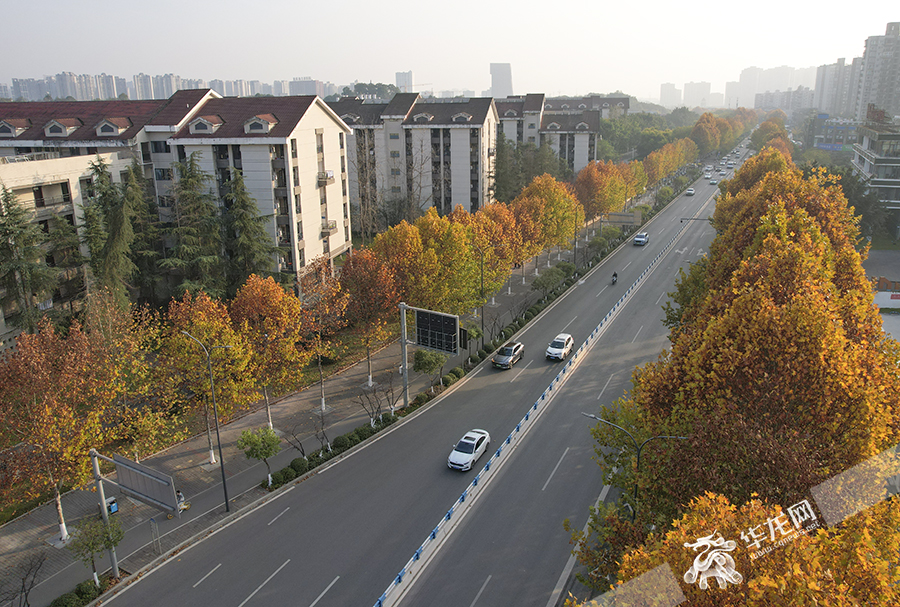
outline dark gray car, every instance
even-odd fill
[[[524,356],[524,346],[522,343],[513,341],[506,344],[498,350],[492,359],[492,366],[503,369],[509,369]]]

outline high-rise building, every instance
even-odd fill
[[[134,76],[133,79],[135,91],[135,95],[134,99],[141,100],[147,100],[154,99],[153,88],[153,80],[151,76],[141,73]]]
[[[708,107],[711,87],[710,82],[690,82],[684,84],[684,89],[683,100],[685,106],[689,108],[700,107]]]
[[[289,91],[291,96],[302,95],[317,95],[321,97],[325,97],[324,90],[324,83],[321,81],[315,80],[309,77],[305,77],[301,78],[294,78],[289,84]]]
[[[123,94],[130,96],[128,90],[128,84],[126,80],[122,77],[114,76],[115,84],[115,88],[117,93],[117,97]]]
[[[409,93],[414,92],[414,85],[413,74],[412,70],[407,72],[396,72],[396,85],[399,89],[401,93]]]
[[[669,109],[673,109],[681,106],[682,102],[682,91],[676,88],[674,83],[663,83],[660,87],[660,105],[661,105]]]
[[[862,58],[858,97],[856,103],[856,119],[861,120],[866,118],[869,103],[893,116],[900,115],[900,22],[887,23],[885,36],[872,36],[866,39],[864,54]]]
[[[225,84],[223,80],[216,79],[209,81],[209,88],[217,93],[221,96],[225,96]]]
[[[740,107],[741,103],[740,94],[740,83],[735,81],[726,82],[725,87],[725,107],[730,108],[735,108]]]
[[[116,88],[116,77],[103,73],[97,77],[98,91],[98,99],[115,99],[118,95]]]
[[[514,95],[511,72],[511,64],[507,63],[490,63],[491,83],[492,96],[495,98],[506,98]]]

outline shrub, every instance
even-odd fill
[[[523,325],[530,321],[534,318],[534,315],[530,310],[525,313],[523,320]]]
[[[477,354],[480,360],[484,360],[488,356],[488,352],[484,349],[480,349]]]
[[[426,393],[419,393],[415,398],[412,404],[417,407],[422,405],[426,403],[429,399],[429,395]]]
[[[291,461],[290,467],[293,469],[297,476],[301,476],[307,472],[309,465],[308,461],[302,457],[300,458],[296,458]]]
[[[537,305],[535,305],[530,307],[526,313],[527,318],[527,314],[531,314],[532,318],[538,314],[540,310],[539,310]]]
[[[85,604],[76,592],[68,592],[56,598],[50,605],[50,607],[81,607]],[[89,582],[93,585],[93,580]]]
[[[86,604],[99,596],[101,592],[101,589],[97,587],[93,580],[85,580],[76,586],[75,592],[81,600],[82,604]]]
[[[355,432],[360,439],[362,441],[366,439],[375,434],[376,430],[366,423],[365,425],[356,428]]]
[[[272,486],[275,487],[281,486],[284,482],[284,478],[281,471],[276,471],[271,474],[272,480]]]
[[[282,477],[283,483],[287,483],[293,480],[298,476],[296,472],[291,466],[287,466],[279,471]]]
[[[318,466],[324,461],[322,457],[318,451],[307,457],[308,463],[308,469],[311,470]]]
[[[360,440],[358,436],[355,432],[352,432],[347,435],[348,442],[350,447],[352,447],[358,444],[359,444]]]
[[[333,449],[339,451],[343,451],[350,448],[348,436],[342,435],[337,437],[333,440],[332,445]]]
[[[495,338],[491,343],[491,350],[492,352],[499,348],[500,345],[502,345],[502,339],[498,338]]]
[[[448,374],[443,376],[441,381],[444,386],[449,386],[456,382],[457,380],[456,376],[452,374]]]
[[[459,367],[455,367],[449,372],[455,375],[458,379],[462,378],[465,374],[465,370],[461,367],[457,366]]]
[[[562,261],[557,263],[555,267],[561,271],[565,277],[569,277],[575,272],[576,267],[573,263]]]
[[[382,428],[385,428],[390,425],[394,423],[399,419],[396,415],[391,415],[390,413],[384,414],[378,425]]]

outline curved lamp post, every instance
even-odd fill
[[[637,478],[640,468],[640,458],[643,447],[650,441],[661,438],[686,440],[691,437],[675,436],[670,436],[666,435],[650,437],[638,445],[636,440],[632,434],[624,428],[594,415],[581,412],[584,416],[606,424],[625,432],[633,442],[637,455],[635,480],[634,489],[634,498],[635,506],[632,515],[632,522],[634,522],[637,508],[638,488]]]
[[[226,510],[226,512],[230,512],[230,506],[227,487],[222,450],[214,388],[214,380],[211,365],[210,353],[203,343],[186,331],[182,330],[181,333],[187,336],[199,345],[206,356],[211,388],[211,395],[212,407],[214,414],[215,426],[219,455],[219,460],[222,479]],[[210,349],[219,348],[225,349],[233,346],[211,346]]]

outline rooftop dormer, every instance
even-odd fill
[[[464,112],[460,112],[452,116],[451,119],[454,122],[468,122],[472,119],[472,115]]]
[[[96,135],[99,137],[105,137],[121,135],[124,132],[132,125],[130,119],[123,117],[114,117],[112,118],[104,118],[95,128]]]
[[[244,122],[244,130],[245,134],[267,134],[278,122],[277,118],[272,114],[259,114]]]
[[[429,122],[433,120],[434,116],[426,112],[416,114],[413,118],[414,122],[420,123]]]
[[[211,115],[207,116],[199,116],[189,123],[189,130],[191,134],[210,134],[215,133],[224,122],[218,115]]]
[[[83,124],[78,118],[61,118],[59,119],[53,119],[44,126],[44,133],[46,137],[68,137]]]
[[[30,126],[30,121],[26,119],[4,119],[0,121],[0,137],[7,138],[11,138],[19,136]]]

